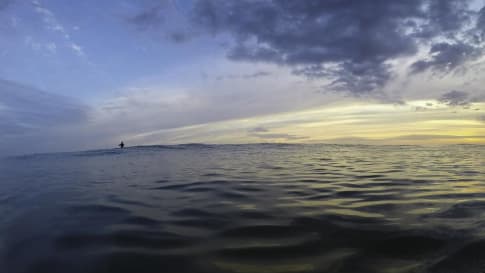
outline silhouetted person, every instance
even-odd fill
[[[118,145],[121,149],[124,148],[124,144],[122,140],[121,143]]]

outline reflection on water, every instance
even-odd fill
[[[157,272],[437,272],[483,272],[485,268],[485,146],[460,145],[447,147],[306,145],[261,145],[200,145],[158,146],[75,153],[27,156],[7,159],[0,162],[0,272],[15,273]]]

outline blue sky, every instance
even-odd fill
[[[192,142],[229,143],[264,142],[333,142],[394,143],[482,143],[485,93],[483,87],[485,24],[484,1],[431,0],[393,1],[368,0],[356,2],[344,0],[311,1],[264,1],[174,0],[118,1],[0,0],[0,89],[0,154],[59,151],[111,147],[122,139],[133,145]],[[381,117],[394,116],[391,121]]]
[[[181,66],[196,62],[198,58],[216,53],[217,48],[210,43],[181,45],[167,42],[163,37],[147,35],[146,31],[130,25],[130,19],[146,6],[139,4],[132,4],[133,1],[105,1],[101,2],[89,1],[76,2],[56,1],[14,1],[2,13],[2,34],[3,40],[1,48],[2,60],[10,65],[2,67],[2,77],[56,93],[62,94],[85,100],[96,98],[101,94],[121,88],[141,78],[166,74],[175,66]],[[174,77],[174,81],[180,80]]]

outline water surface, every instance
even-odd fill
[[[185,272],[406,272],[485,272],[485,145],[460,145],[441,147],[394,146],[301,145],[259,144],[255,145],[192,145],[140,147],[114,150],[24,156],[0,160],[0,273],[71,273],[134,272],[140,273]]]

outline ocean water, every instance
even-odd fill
[[[456,145],[447,147],[258,144],[254,145],[191,145],[136,147],[124,149],[23,156],[0,160],[0,273],[123,273],[272,272],[343,272],[347,273],[392,272],[485,273],[485,145]]]

